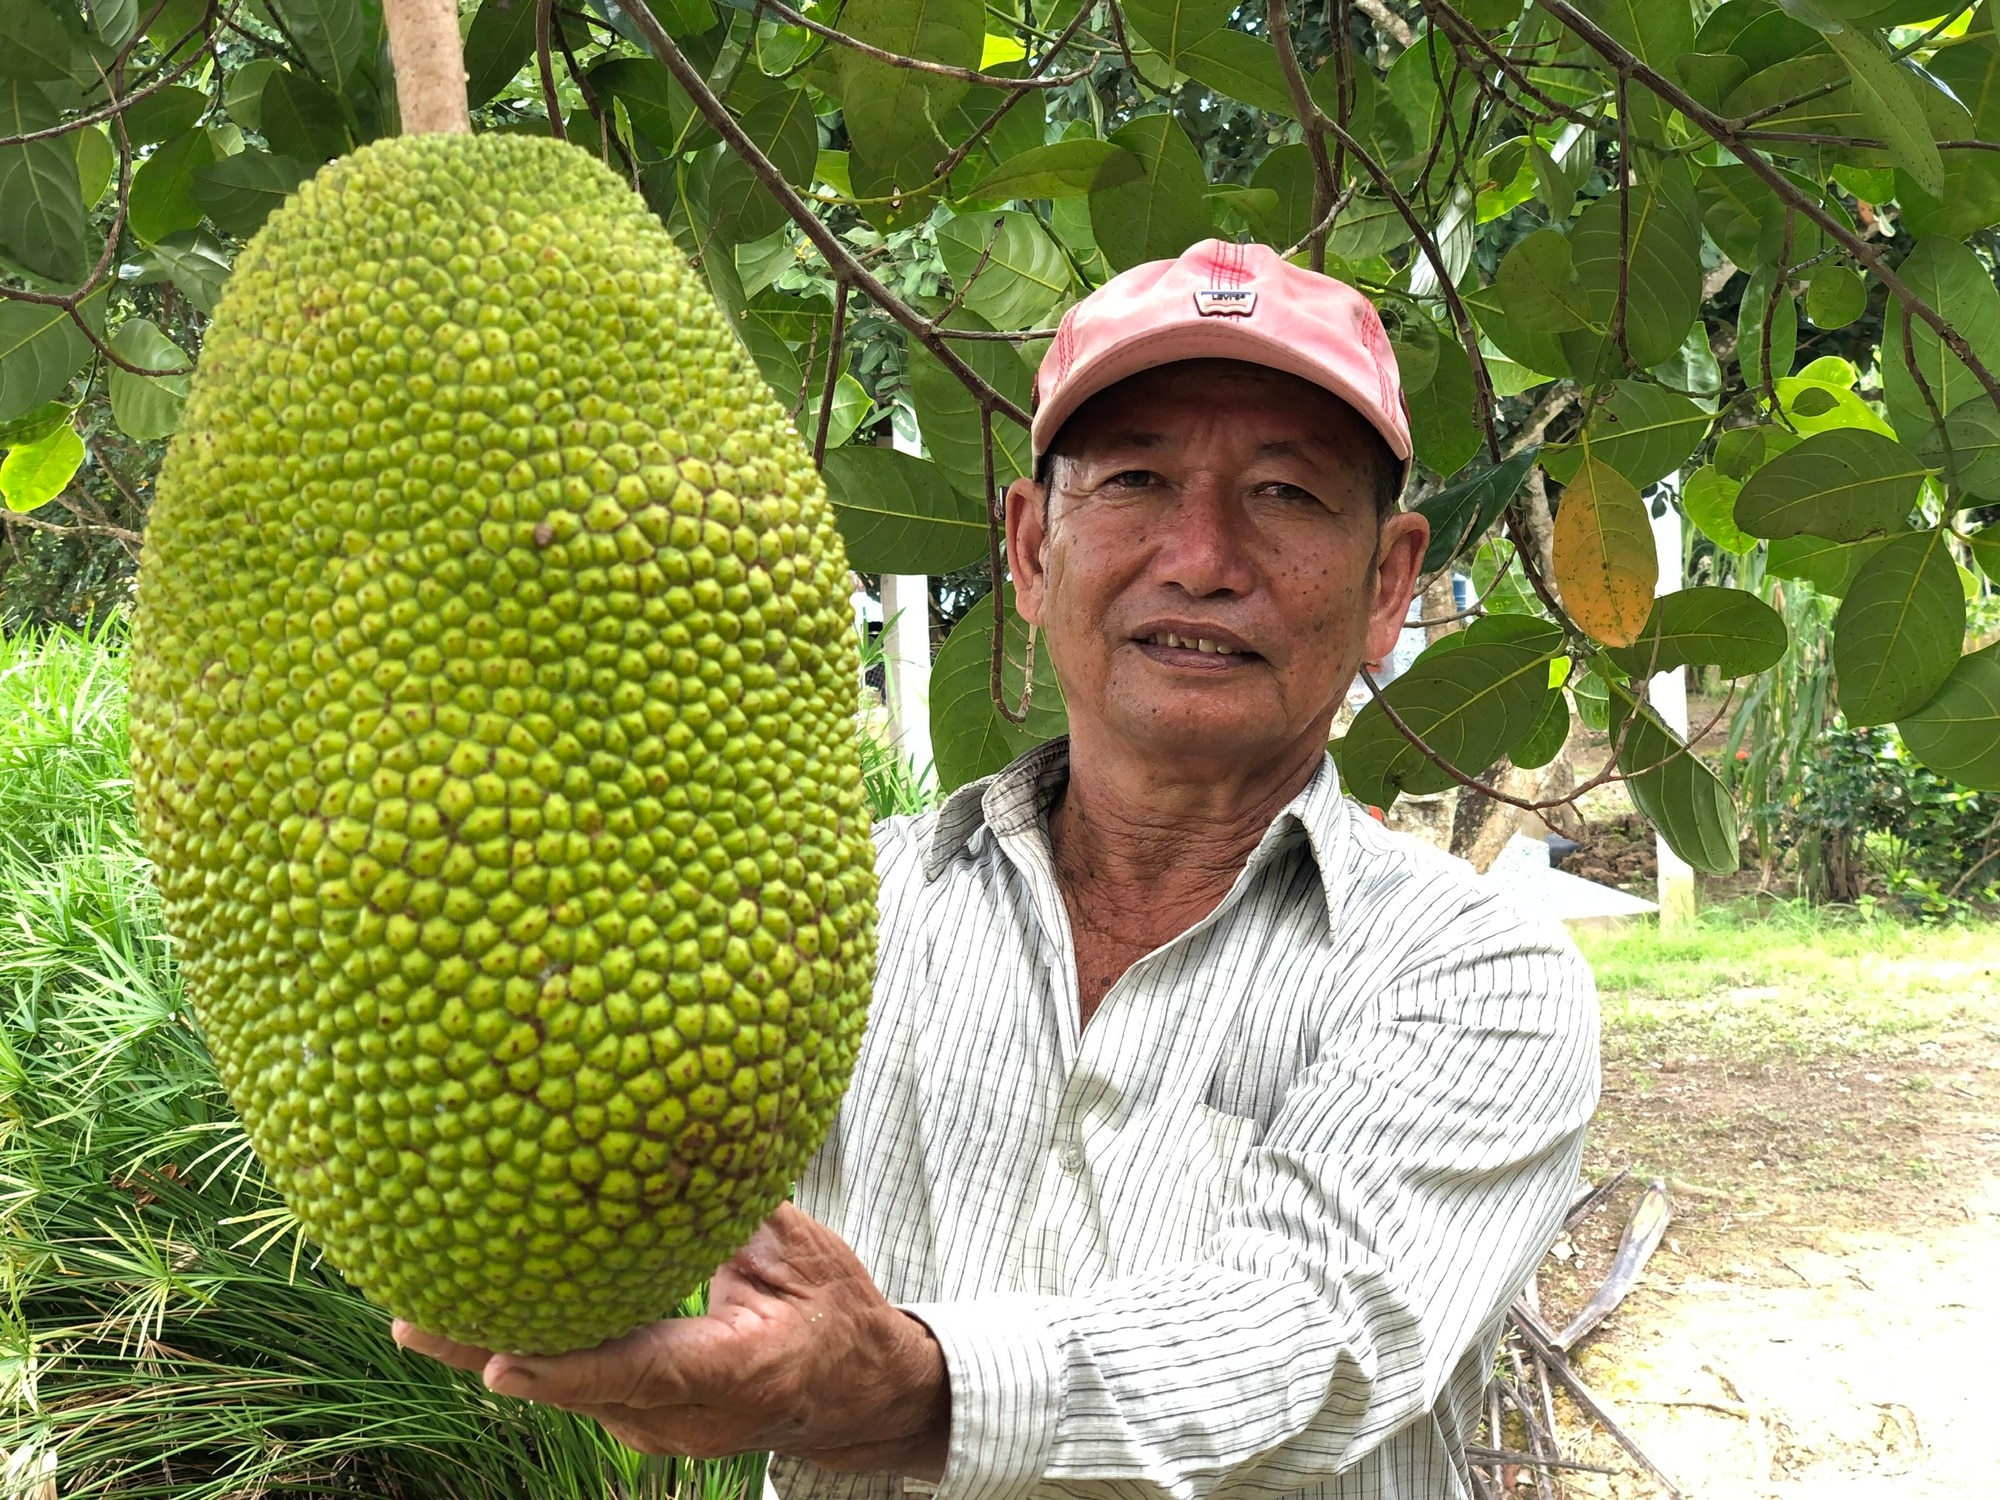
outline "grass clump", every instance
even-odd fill
[[[0,1500],[42,1500],[49,1495],[230,1500],[253,1495],[365,1496],[375,1500],[739,1500],[761,1484],[762,1456],[709,1463],[637,1456],[584,1418],[491,1395],[476,1380],[395,1346],[387,1318],[325,1267],[257,1166],[183,1000],[149,868],[135,841],[126,768],[122,640],[61,634],[0,642]]]
[[[1648,924],[1610,933],[1582,931],[1576,937],[1597,978],[1608,1057],[1684,1054],[1732,1057],[1748,1061],[1880,1051],[1957,1030],[2000,1023],[2000,922],[1975,917],[1934,924],[1902,920],[1876,908],[1857,911],[1800,902],[1738,904],[1707,909],[1689,926],[1663,932]]]

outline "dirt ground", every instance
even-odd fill
[[[1585,1169],[1593,1181],[1630,1166],[1631,1182],[1550,1259],[1538,1286],[1545,1315],[1559,1327],[1604,1276],[1631,1205],[1647,1180],[1667,1180],[1675,1217],[1636,1291],[1574,1357],[1577,1369],[1689,1500],[1878,1496],[1907,1500],[1990,1496],[2000,1478],[1992,1406],[2000,1383],[2000,1023],[1872,1055],[1750,1065],[1701,1056],[1607,1057],[1604,1096]],[[1566,1474],[1563,1492],[1572,1497],[1645,1497],[1662,1491],[1630,1471],[1617,1477]],[[1626,1469],[1622,1451],[1570,1411],[1566,1445],[1577,1460]]]

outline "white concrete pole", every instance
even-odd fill
[[[931,658],[929,624],[928,575],[881,575],[886,693],[893,740],[909,760],[920,782],[934,780],[933,751],[929,725]],[[895,432],[892,445],[899,451],[918,455],[922,449],[919,441]]]
[[[1694,870],[1656,833],[1659,920],[1663,929],[1692,922],[1695,912]],[[1662,515],[1651,521],[1659,567],[1656,596],[1674,592],[1684,586],[1681,514],[1671,501]],[[1686,668],[1652,676],[1649,683],[1650,701],[1664,722],[1684,739],[1688,732]]]

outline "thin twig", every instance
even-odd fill
[[[1029,414],[976,373],[928,322],[880,281],[845,247],[749,136],[645,5],[625,12],[654,55],[667,67],[698,109],[738,157],[771,192],[840,279],[868,297],[938,359],[962,383],[984,410],[997,412],[1025,428],[1030,425]]]
[[[1089,68],[1053,77],[1002,78],[985,72],[900,54],[880,48],[807,17],[779,0],[764,0],[764,9],[789,24],[887,65],[960,81],[998,87],[1017,93],[1038,89],[1063,87],[1087,77]],[[1083,18],[1081,13],[1069,29],[1072,33]]]
[[[545,108],[553,137],[559,141],[567,140],[553,68],[551,50],[551,35],[553,27],[553,0],[538,0],[535,27],[535,49]]]
[[[845,325],[847,290],[845,284],[836,280],[834,287],[834,302],[829,351],[814,439],[812,456],[815,469],[823,467],[836,383],[841,373]]]
[[[1267,27],[1275,44],[1277,59],[1302,127],[1314,170],[1313,213],[1315,228],[1307,236],[1310,270],[1323,273],[1325,269],[1328,230],[1336,201],[1341,195],[1326,148],[1325,133],[1320,122],[1325,118],[1313,99],[1295,51],[1287,0],[1266,0]]]
[[[1735,123],[1713,111],[1627,49],[1568,0],[1535,0],[1536,4],[1563,23],[1623,75],[1636,79],[1731,151],[1786,204],[1813,221],[1883,283],[1907,311],[1921,317],[1974,376],[2000,410],[2000,382],[1954,325],[1920,296],[1889,266],[1883,248],[1862,238],[1753,149]]]
[[[194,68],[213,47],[212,37],[171,71],[138,90],[118,98],[98,109],[51,127],[0,138],[0,148],[22,145],[70,133],[122,113],[134,103],[171,85]],[[156,0],[154,6],[139,23],[132,37],[116,55],[106,71],[120,67],[145,31],[157,18],[169,0]],[[216,19],[217,0],[211,0],[201,20],[166,50],[165,55],[170,56],[193,37],[206,31]]]

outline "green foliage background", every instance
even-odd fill
[[[1063,723],[1052,686],[1023,726],[996,705],[1026,660],[1024,631],[1000,674],[972,669],[992,637],[987,496],[1021,470],[1030,375],[1063,308],[1118,270],[1211,236],[1260,238],[1363,288],[1380,304],[1405,375],[1419,465],[1410,495],[1440,537],[1425,563],[1478,577],[1481,614],[1536,614],[1549,681],[1534,692],[1506,649],[1448,662],[1439,646],[1362,714],[1340,755],[1349,786],[1372,803],[1533,750],[1563,714],[1604,706],[1634,798],[1700,869],[1734,867],[1737,790],[1657,723],[1644,699],[1648,668],[1684,663],[1712,678],[1760,679],[1786,635],[1768,585],[1809,588],[1832,604],[1830,700],[1853,726],[1893,723],[1926,766],[1969,787],[2000,787],[2000,656],[1982,647],[2000,551],[2000,299],[1992,269],[2000,202],[2000,59],[1989,4],[1941,9],[1942,0],[1339,0],[1298,8],[1279,0],[814,0],[661,0],[645,13],[605,0],[551,3],[540,49],[537,0],[486,0],[461,7],[475,128],[563,133],[625,174],[686,247],[808,440],[818,446],[858,566],[931,575],[965,661],[933,703],[941,780],[953,785]],[[0,20],[0,481],[7,502],[0,607],[12,622],[101,619],[121,609],[152,480],[237,248],[325,160],[398,127],[379,0],[13,0]],[[1692,597],[1654,604],[1645,511],[1673,504],[1692,522]],[[1498,692],[1509,733],[1469,732]]]

